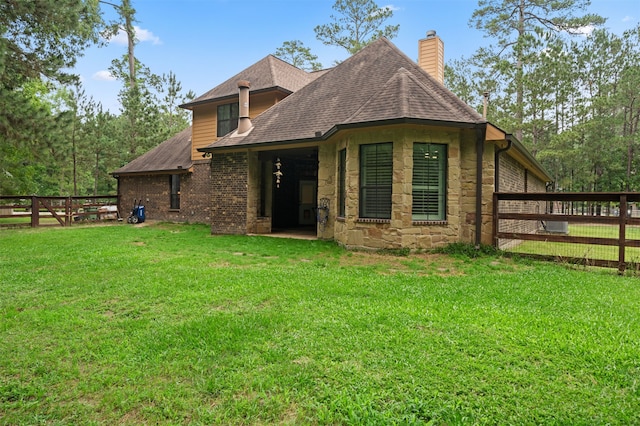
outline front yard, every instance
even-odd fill
[[[578,270],[558,265],[484,256],[476,259],[446,255],[348,252],[329,242],[238,236],[211,236],[206,226],[160,224],[141,226],[118,224],[110,226],[0,230],[0,424],[539,424],[640,424],[640,279],[617,276],[613,270]]]

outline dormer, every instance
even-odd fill
[[[274,56],[269,55],[192,101],[180,106],[192,111],[192,145],[191,154],[193,161],[202,160],[202,153],[196,150],[214,143],[219,138],[238,128],[238,120],[240,111],[238,81],[248,81],[252,84],[248,94],[249,98],[248,119],[254,118],[292,93],[298,90],[319,76],[323,72],[315,72],[309,73],[293,66]]]

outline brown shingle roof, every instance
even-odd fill
[[[113,175],[136,174],[171,172],[186,171],[193,165],[191,158],[191,126],[171,138],[163,142],[158,146],[133,160],[131,162],[112,173]]]
[[[253,129],[243,136],[228,135],[200,150],[205,151],[220,148],[321,138],[340,126],[403,119],[468,124],[484,122],[482,117],[424,71],[387,39],[381,38],[258,116],[252,119]],[[315,132],[321,132],[319,138]]]
[[[322,75],[322,72],[316,72],[308,73],[305,71],[297,68],[272,55],[269,55],[202,95],[192,101],[180,106],[185,108],[189,108],[195,105],[219,99],[238,95],[237,80],[250,80],[252,92],[269,89],[278,88],[288,93],[295,92],[310,82]]]

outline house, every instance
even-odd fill
[[[488,122],[444,87],[443,41],[432,31],[420,42],[417,64],[386,39],[379,39],[334,68],[318,73],[305,73],[270,55],[184,107],[193,110],[191,137],[177,135],[155,149],[117,171],[120,194],[125,198],[139,192],[159,207],[148,206],[148,216],[161,219],[204,221],[211,224],[212,234],[266,234],[294,228],[310,230],[317,238],[334,240],[349,248],[432,248],[453,242],[492,243],[492,194],[497,190],[540,192],[551,178],[515,138]],[[176,149],[175,162],[161,167],[166,150]],[[176,194],[180,195],[179,206],[173,202]],[[190,158],[183,153],[190,148]]]
[[[237,81],[242,77],[252,80],[252,89],[250,115],[256,116],[321,75],[323,71],[307,73],[273,56],[269,55],[218,86],[181,107],[192,110],[192,126],[166,141],[112,173],[118,180],[118,192],[122,203],[132,203],[136,200],[142,200],[146,208],[147,216],[152,219],[181,222],[210,223],[211,199],[211,160],[197,150],[236,128],[238,121],[238,96]]]

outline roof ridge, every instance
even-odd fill
[[[442,92],[443,91],[450,93],[452,98],[458,105],[460,112],[464,112],[467,114],[472,113],[480,117],[481,122],[483,120],[478,112],[459,98],[459,97],[452,92],[442,83],[437,80],[425,70],[422,68],[412,59],[389,40],[382,36],[379,40],[383,40],[394,50],[405,58],[425,75],[435,84],[434,88],[438,93],[440,99],[444,99]]]
[[[388,87],[392,81],[398,79],[399,74],[403,71],[404,76],[411,73],[403,67],[400,67],[388,80],[375,91],[371,95],[368,99],[363,102],[354,112],[354,113],[345,120],[345,122],[349,122],[360,114],[364,109],[370,105],[372,101],[378,98]],[[401,108],[402,112],[405,113],[408,111],[408,100],[405,98],[403,98]],[[403,84],[403,80],[401,80],[399,84]]]
[[[416,84],[421,87],[425,94],[427,94],[431,96],[433,100],[446,109],[450,109],[448,107],[452,105],[447,102],[439,91],[435,90],[432,90],[428,87],[414,75],[408,71],[407,73],[409,78]]]
[[[400,67],[396,73],[391,78],[400,78],[401,93],[407,93],[408,87],[407,78],[411,77],[410,76],[410,72],[403,67]],[[409,112],[409,98],[410,97],[406,96],[401,98],[401,113],[405,116],[407,116]]]
[[[268,65],[271,79],[272,83],[273,82],[277,85],[279,82],[276,81],[276,78],[275,65],[273,61],[274,56],[270,54],[266,57]]]

